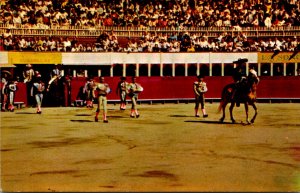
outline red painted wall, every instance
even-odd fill
[[[15,98],[15,102],[25,102],[23,103],[27,104],[26,87],[26,84],[22,83],[18,83],[17,85],[17,89]],[[2,93],[2,89],[3,83],[0,83],[1,91]]]
[[[269,77],[260,77],[260,82],[258,86],[257,97],[260,98],[295,98],[300,99],[300,76],[289,76],[271,77],[267,76]]]
[[[138,77],[136,81],[143,86],[144,90],[139,96],[139,99],[186,99],[190,99],[194,98],[193,87],[193,82],[197,79],[194,77]],[[281,98],[300,99],[300,76],[272,77],[267,76],[265,77],[260,77],[260,82],[258,86],[257,97],[258,99],[267,98]],[[206,98],[220,98],[221,92],[223,88],[226,84],[232,83],[232,79],[230,76],[222,77],[205,77],[209,91],[206,94]],[[73,78],[71,84],[71,102],[75,101],[81,86],[84,86],[85,82],[85,78]],[[108,96],[108,100],[119,100],[119,97],[116,93],[116,88],[120,78],[118,77],[105,77],[105,81],[110,85],[112,92]],[[26,92],[26,85],[23,83],[18,83],[18,88],[15,100],[17,102],[23,102],[27,103]],[[128,77],[126,81],[131,82],[130,77]],[[95,81],[99,81],[97,77]]]
[[[24,83],[18,83],[17,86],[18,90],[17,88],[15,99],[15,102],[25,102],[23,103],[27,104],[27,99],[26,92],[27,92],[26,88],[26,84]]]
[[[139,95],[139,99],[177,99],[194,98],[193,87],[193,82],[197,79],[194,77],[138,77],[136,81],[144,87],[144,91]],[[260,98],[296,98],[300,99],[300,76],[272,77],[260,77],[260,82],[258,86],[257,97]],[[205,80],[207,82],[208,90],[206,94],[206,98],[220,98],[223,87],[228,84],[233,82],[231,76],[227,76],[221,77],[217,76],[215,77],[206,77]],[[107,97],[111,100],[115,100],[120,98],[115,93],[119,77],[106,77],[105,79],[112,89],[112,93]],[[84,85],[85,79],[83,78],[76,78],[72,80],[72,101],[75,100],[80,87]],[[126,81],[130,82],[130,77],[128,77]]]

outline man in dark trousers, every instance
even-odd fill
[[[116,94],[120,96],[120,110],[125,110],[126,108],[126,103],[127,87],[129,83],[127,82],[126,81],[126,77],[121,77],[116,90]]]

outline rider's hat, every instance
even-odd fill
[[[248,59],[246,58],[240,58],[236,61],[233,61],[233,63],[240,64],[248,62]]]

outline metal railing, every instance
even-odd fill
[[[20,25],[10,25],[0,24],[0,32],[1,34],[5,33],[8,28],[13,35],[24,36],[51,36],[74,37],[96,37],[102,34],[103,31],[111,31],[113,30],[116,35],[120,37],[142,37],[145,32],[160,34],[164,33],[168,35],[174,33],[187,32],[195,34],[196,36],[200,36],[204,35],[210,38],[216,37],[223,33],[230,33],[233,35],[236,33],[244,33],[247,37],[256,38],[279,37],[287,37],[300,36],[300,26],[295,26],[287,27],[289,26],[266,28],[268,27],[252,27],[240,28],[238,31],[236,28],[228,27],[194,27],[181,29],[167,28],[149,27],[145,28],[133,27],[119,27],[97,26],[93,28],[81,27],[74,26],[66,27],[49,26],[48,29],[35,28],[31,27],[31,28]]]

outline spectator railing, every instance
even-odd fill
[[[300,36],[300,26],[293,26],[289,27],[287,26],[267,28],[268,27],[249,27],[245,28],[225,27],[195,27],[179,29],[170,28],[148,27],[147,28],[131,27],[99,26],[91,28],[83,27],[76,27],[72,26],[68,27],[64,26],[63,27],[51,26],[47,29],[44,29],[36,27],[27,27],[20,25],[10,25],[0,24],[0,32],[1,34],[5,33],[8,28],[13,35],[26,36],[44,36],[85,37],[96,37],[102,34],[103,31],[114,31],[115,34],[120,37],[142,37],[145,32],[160,34],[165,33],[169,35],[172,33],[187,32],[195,34],[196,36],[200,36],[204,35],[210,38],[217,37],[222,33],[230,33],[233,35],[236,33],[241,32],[248,37],[253,38],[280,37],[285,37]]]

